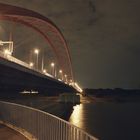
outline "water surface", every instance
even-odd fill
[[[140,140],[140,102],[100,102],[92,101],[94,102],[86,101],[88,102],[84,102],[79,105],[75,106],[73,112],[70,117],[69,122],[83,129],[91,134],[96,137],[102,140]]]

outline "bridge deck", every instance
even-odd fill
[[[0,124],[0,140],[26,140],[28,139],[23,136],[23,135],[16,131],[2,124]]]

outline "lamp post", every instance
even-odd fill
[[[55,78],[55,63],[52,62],[51,65],[52,71],[51,69],[51,73]]]
[[[46,69],[43,69],[43,73],[46,74],[47,73]]]
[[[35,53],[37,57],[36,58],[36,67],[38,71],[38,60],[39,50],[37,49],[35,49],[34,52]]]
[[[69,85],[73,85],[73,83],[74,83],[72,79],[70,79],[69,84]]]
[[[67,75],[65,73],[64,78],[65,76],[65,81],[67,84]]]
[[[35,65],[33,64],[35,63],[31,62],[29,64],[31,68]]]
[[[59,72],[60,74],[60,79],[63,80],[63,72],[60,68]]]

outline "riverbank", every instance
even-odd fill
[[[60,103],[59,101],[59,97],[57,96],[45,96],[33,95],[31,96],[27,95],[23,95],[25,96],[21,96],[10,98],[1,98],[1,100],[10,102],[19,104],[35,108],[49,113],[59,117],[63,119],[68,120],[73,110],[73,104],[69,103]]]

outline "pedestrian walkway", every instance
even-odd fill
[[[23,135],[16,131],[2,124],[0,124],[0,140],[29,140],[23,136]]]

